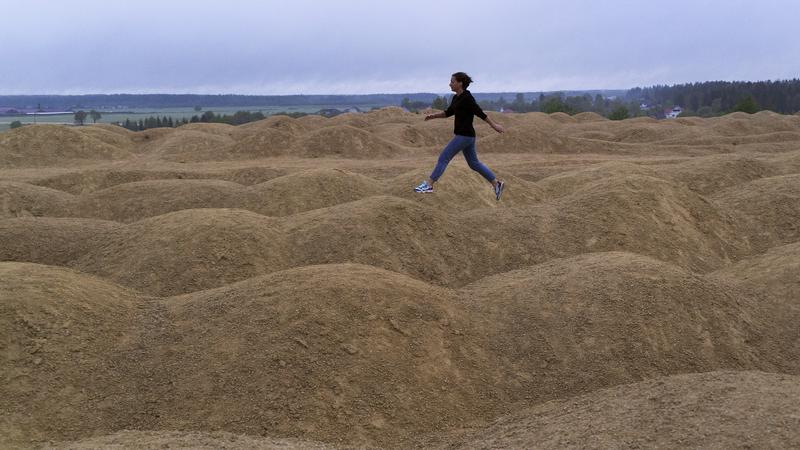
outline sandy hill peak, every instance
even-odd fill
[[[238,433],[301,436],[316,440],[390,444],[410,434],[435,430],[491,413],[495,388],[483,381],[486,362],[480,357],[478,344],[472,337],[470,319],[454,304],[455,299],[450,292],[392,272],[361,265],[337,264],[298,268],[259,277],[220,288],[167,299],[166,303],[175,324],[173,344],[177,361],[170,367],[177,386],[159,405],[168,428],[188,421],[198,428],[221,428]]]
[[[85,194],[105,189],[122,184],[150,180],[211,178],[211,173],[190,171],[170,170],[115,169],[89,169],[75,171],[39,179],[34,184],[78,195]]]
[[[4,443],[82,438],[87,429],[107,433],[125,426],[130,419],[122,413],[136,404],[136,375],[126,369],[118,358],[118,349],[137,332],[133,325],[140,296],[136,293],[95,277],[62,268],[14,262],[0,262],[0,334],[4,347],[0,371],[5,382],[0,383],[0,391],[5,419],[0,427]]]
[[[504,384],[520,387],[520,394],[542,401],[662,375],[722,369],[796,370],[792,354],[780,339],[786,331],[771,329],[782,313],[730,286],[645,256],[622,252],[603,252],[564,258],[482,279],[461,289],[469,299],[468,308],[473,318],[480,319],[479,329],[486,331],[491,351],[512,367],[503,371],[513,377]]]
[[[590,252],[618,250],[643,254],[699,272],[708,272],[737,260],[751,252],[749,241],[740,237],[737,217],[680,184],[645,175],[620,175],[589,182],[572,193],[541,204],[497,211],[494,218],[471,213],[464,218],[476,229],[493,229],[515,244],[503,250],[503,260],[512,267],[554,258]]]
[[[91,160],[111,160],[123,158],[129,155],[128,150],[113,145],[70,127],[59,125],[36,125],[18,128],[0,134],[0,167],[38,167],[50,165],[68,165],[85,164]]]
[[[588,448],[610,449],[623,447],[666,448],[696,447],[701,448],[792,448],[800,446],[800,423],[799,414],[800,394],[798,377],[753,371],[747,372],[715,371],[710,373],[678,375],[653,379],[599,391],[581,396],[550,402],[500,418],[489,425],[470,432],[451,435],[446,443],[439,437],[416,444],[421,447],[434,448],[485,450],[503,448]]]
[[[78,207],[81,217],[90,217],[127,223],[180,210],[198,208],[240,208],[250,203],[250,193],[248,189],[236,183],[220,180],[167,179],[142,181],[122,184],[81,196]]]
[[[740,222],[742,230],[741,234],[749,237],[757,248],[762,250],[778,244],[792,243],[800,240],[800,178],[800,174],[792,174],[761,178],[720,191],[713,195],[712,199],[723,208],[743,216]]]
[[[84,254],[71,264],[82,271],[95,274],[153,295],[171,295],[215,287],[284,268],[288,259],[288,251],[283,245],[278,223],[273,219],[246,210],[205,208],[183,210],[145,219],[97,236]]]
[[[356,128],[349,125],[332,125],[312,132],[305,136],[296,144],[297,154],[307,157],[332,157],[355,158],[397,157],[406,154],[404,150],[395,144],[384,140],[367,131]]]
[[[234,144],[234,139],[227,134],[213,133],[180,127],[168,135],[160,139],[148,150],[148,154],[156,156],[164,160],[186,162],[194,161],[225,160],[228,156],[224,150],[228,146]]]
[[[580,123],[593,122],[605,122],[609,120],[605,117],[599,114],[592,112],[585,112],[579,113],[574,115],[573,117],[576,121]]]
[[[9,261],[30,262],[43,264],[64,266],[84,254],[98,236],[123,225],[116,222],[88,219],[41,217],[23,217],[17,218],[0,220],[0,261]]]
[[[305,170],[272,179],[266,182],[251,186],[251,193],[250,202],[247,208],[268,216],[285,216],[302,212],[357,200],[373,195],[380,195],[383,189],[380,183],[373,179],[356,173],[340,169],[323,168]]]
[[[74,215],[77,198],[73,195],[53,189],[20,182],[0,181],[0,218],[35,216],[65,217]]]

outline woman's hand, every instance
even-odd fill
[[[424,120],[426,121],[431,120],[437,118],[437,115],[435,114],[429,114],[431,115],[426,115]]]
[[[502,133],[506,130],[501,125],[494,122],[493,122],[490,124],[493,129],[499,133]]]

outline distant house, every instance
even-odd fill
[[[343,113],[344,112],[340,110],[335,108],[326,108],[328,109],[323,109],[319,110],[317,114],[328,118],[336,116]]]
[[[683,110],[680,106],[676,106],[671,109],[668,109],[664,111],[665,117],[668,118],[677,118],[683,111]]]

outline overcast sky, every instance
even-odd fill
[[[466,70],[475,80],[472,92],[495,92],[619,88],[711,80],[774,80],[800,77],[800,0],[460,0],[214,0],[127,1],[91,0],[0,0],[0,94],[170,93],[313,94],[447,92],[450,73]]]

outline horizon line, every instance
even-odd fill
[[[237,96],[260,97],[278,97],[301,96],[368,96],[391,95],[419,95],[423,94],[438,95],[449,95],[453,92],[441,92],[419,91],[417,92],[407,92],[389,93],[385,92],[365,93],[313,93],[277,94],[253,94],[231,93],[171,93],[167,92],[149,93],[122,92],[108,93],[55,94],[51,93],[23,94],[12,94],[0,93],[0,97],[64,96],[65,97],[77,96],[118,95],[138,95],[142,96],[151,95],[183,95],[206,96]],[[470,90],[470,92],[478,94],[505,94],[528,93],[574,92],[593,91],[626,91],[634,88],[593,88],[589,89],[568,89],[546,90],[482,91],[476,91]]]

